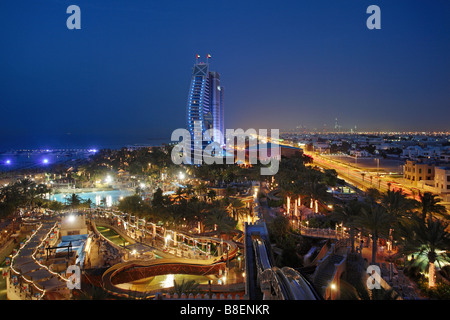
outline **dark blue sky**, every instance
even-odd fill
[[[450,130],[450,2],[446,0],[423,1],[345,0],[274,1],[216,0],[201,1],[97,0],[1,0],[0,5],[0,107],[2,111],[0,130],[0,147],[56,146],[76,144],[93,145],[131,143],[152,143],[151,139],[168,138],[173,129],[185,126],[185,110],[191,71],[195,55],[213,54],[212,68],[220,73],[225,90],[225,128],[291,128],[301,124],[313,127],[333,126],[336,116],[343,126],[374,130]],[[367,30],[366,25],[366,8],[374,3],[381,8],[381,30]],[[73,3],[81,8],[81,30],[68,30],[66,26],[66,8]]]

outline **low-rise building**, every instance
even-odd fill
[[[430,181],[434,180],[435,172],[435,164],[430,162],[415,161],[411,160],[407,160],[404,169],[404,178],[414,185],[417,185],[418,182],[423,180]]]
[[[313,143],[314,151],[319,151],[321,153],[325,153],[330,150],[330,145],[328,143],[324,142],[315,142]]]
[[[435,167],[435,172],[434,185],[436,189],[436,193],[438,193],[445,203],[446,202],[450,202],[450,167]]]
[[[438,160],[441,154],[441,151],[439,147],[431,147],[423,148],[419,146],[408,146],[408,147],[404,149],[402,153],[403,157],[405,157],[409,159],[416,160],[420,158],[425,158]]]
[[[446,163],[450,162],[450,154],[447,154],[441,153],[439,160],[440,158],[440,162],[448,162]]]
[[[364,150],[351,150],[349,151],[350,155],[352,155],[358,157],[370,157],[372,156],[368,151]]]
[[[85,216],[85,215],[81,213],[67,213],[62,216],[61,223],[61,236],[80,235],[89,233],[88,232]]]

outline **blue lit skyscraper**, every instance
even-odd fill
[[[213,119],[213,128],[221,131],[221,135],[215,135],[212,140],[216,142],[221,146],[225,145],[224,144],[224,140],[223,136],[225,135],[224,126],[224,111],[223,104],[224,88],[220,84],[220,75],[216,72],[210,72],[210,81],[211,91],[210,89],[212,111]]]
[[[212,137],[212,141],[217,142],[222,148],[224,145],[224,121],[223,98],[224,89],[220,84],[220,77],[218,73],[213,71],[209,71],[209,63],[198,62],[198,58],[193,68],[187,106],[187,128],[191,134],[191,138],[193,142],[193,147],[203,148],[202,136],[205,131],[211,129],[215,131]],[[216,130],[220,131],[220,135]]]

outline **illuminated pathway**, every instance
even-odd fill
[[[49,221],[43,221],[27,241],[12,258],[11,267],[7,281],[8,289],[8,299],[12,300],[23,299],[42,299],[47,292],[60,289],[65,288],[67,279],[63,277],[59,274],[50,270],[35,257],[37,252],[45,243],[56,226],[56,221],[51,220]]]

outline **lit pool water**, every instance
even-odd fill
[[[108,191],[102,191],[81,193],[77,193],[81,200],[84,201],[91,200],[92,204],[99,206],[103,205],[103,202],[108,207],[117,204],[122,197],[130,196],[134,194],[134,192],[129,190],[112,190]],[[71,196],[71,193],[59,193],[57,194],[53,194],[49,196],[49,200],[55,200],[66,204],[67,199]]]
[[[128,290],[135,291],[144,292],[161,289],[169,288],[174,286],[174,280],[177,284],[181,284],[184,278],[185,282],[192,280],[199,284],[208,284],[208,281],[211,280],[211,284],[217,284],[217,279],[214,275],[208,276],[200,275],[178,274],[168,274],[166,275],[160,275],[152,277],[146,278],[131,282],[127,283],[118,284],[117,287]]]

